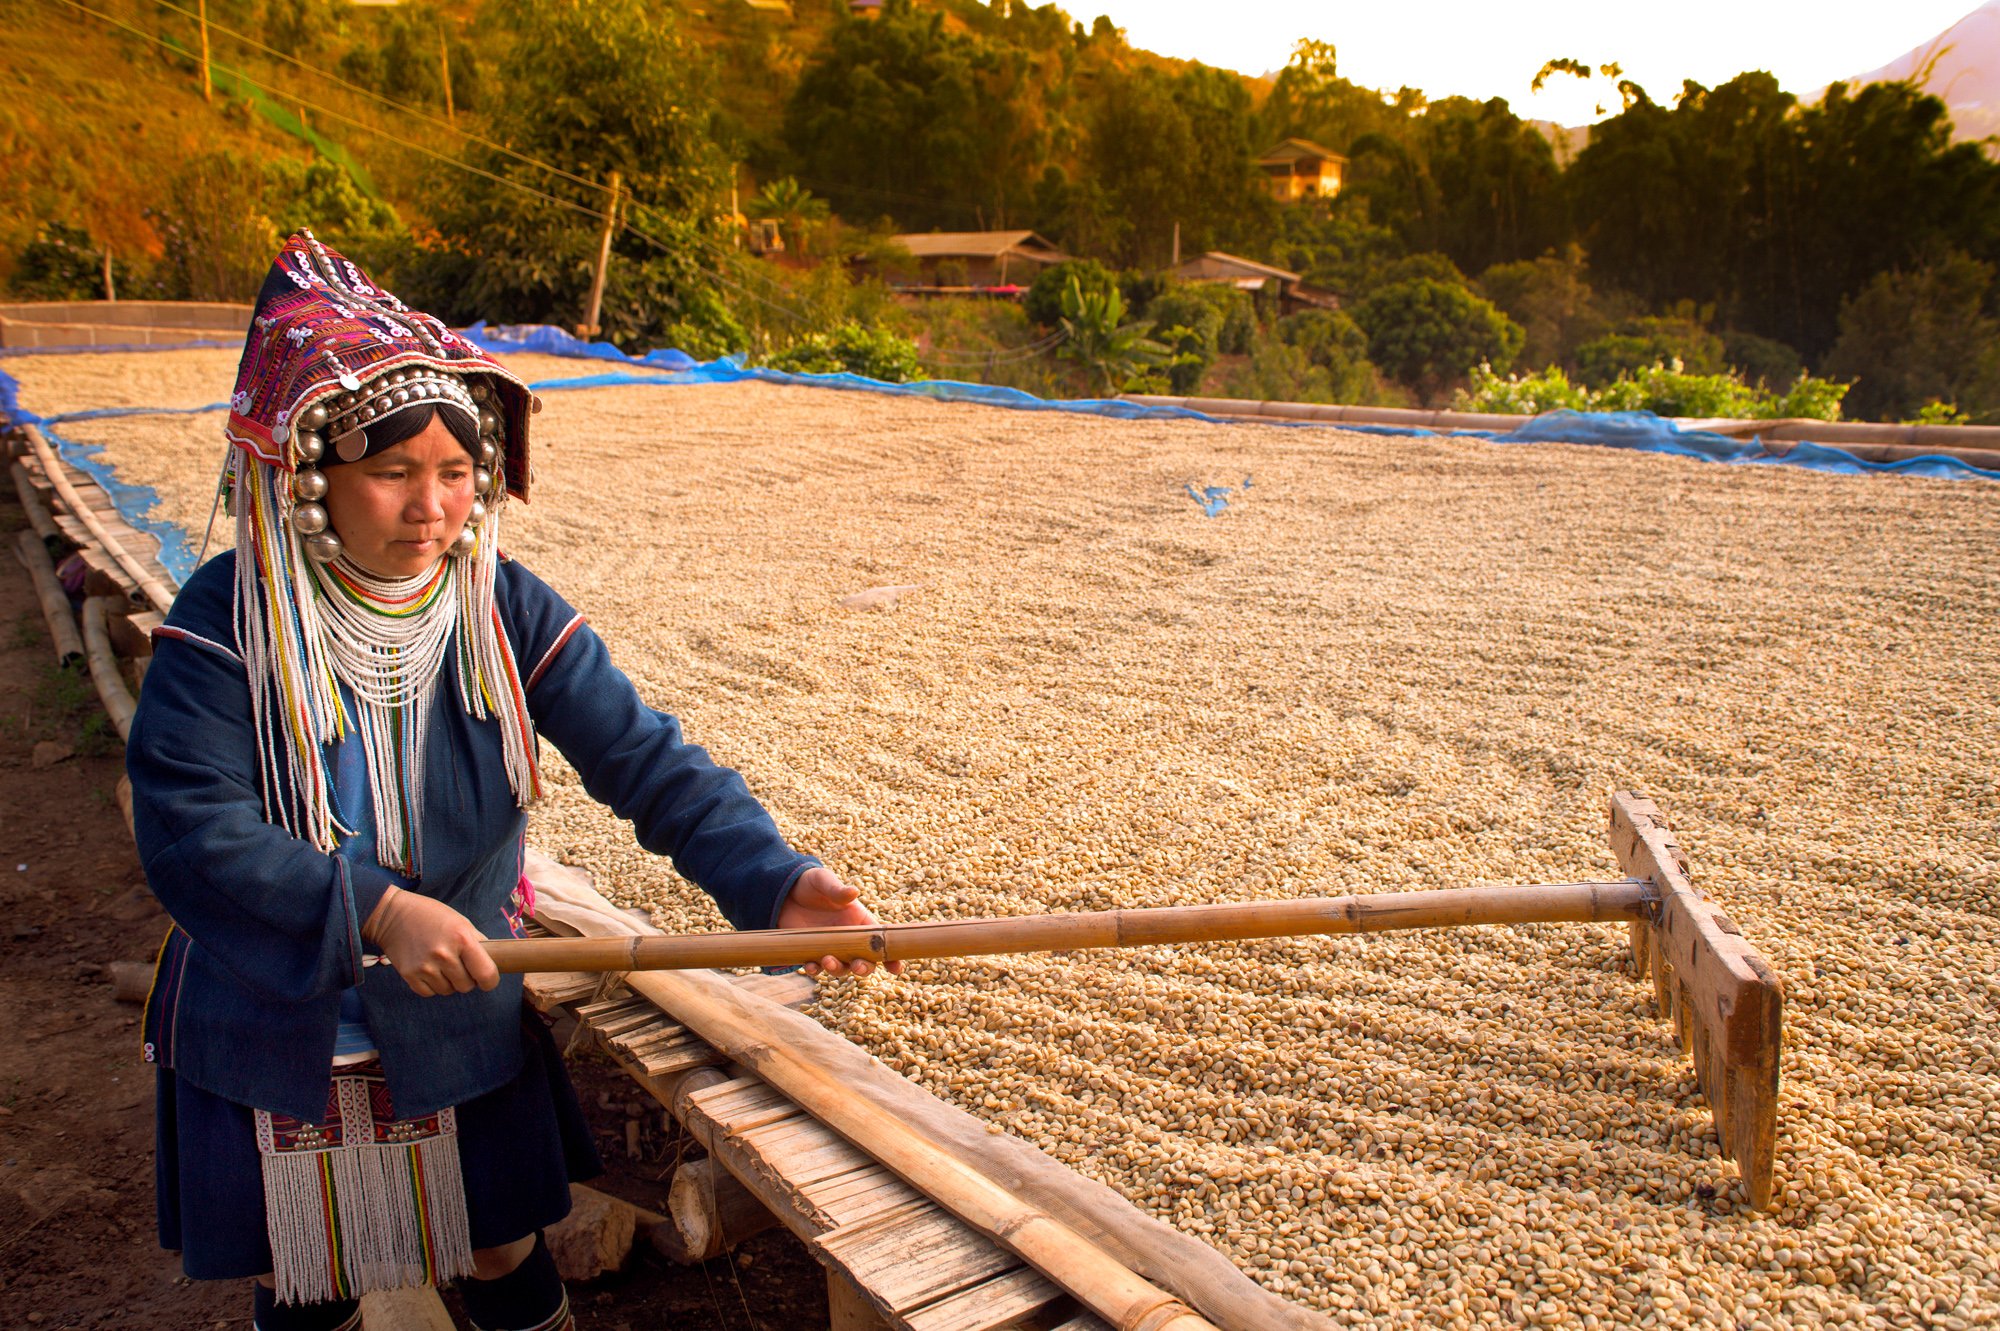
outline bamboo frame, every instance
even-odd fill
[[[84,647],[67,596],[61,586],[46,548],[32,530],[18,532],[16,545],[18,557],[34,583],[41,609],[51,634],[59,664],[66,667],[84,656]]]
[[[24,430],[46,476],[66,508],[90,533],[100,546],[131,578],[141,593],[162,613],[169,609],[175,594],[108,532],[89,505],[80,496],[64,471],[61,462],[38,429],[30,425]]]
[[[18,498],[36,535],[45,541],[60,539],[60,533],[39,493],[33,485],[31,476],[22,463],[17,460],[9,463]]]
[[[866,960],[879,965],[902,960],[1368,932],[1467,925],[1615,921],[1636,922],[1648,917],[1655,894],[1646,882],[1625,880],[1517,887],[1480,887],[1353,896],[925,923],[691,935],[489,940],[485,949],[501,971],[578,971],[619,972],[810,964],[830,956],[842,961]]]
[[[103,705],[113,721],[121,741],[128,740],[137,702],[127,686],[111,643],[107,622],[107,602],[116,604],[112,597],[92,597],[85,600],[82,616],[86,653],[93,682]]]

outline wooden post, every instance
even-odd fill
[[[198,17],[200,30],[201,68],[205,100],[212,104],[213,100],[213,92],[210,68],[210,49],[209,34],[206,13],[206,0],[199,0]]]
[[[82,618],[86,655],[92,679],[100,698],[122,741],[127,740],[136,708],[136,703],[119,668],[118,660],[111,646],[107,627],[106,612],[107,598],[94,596],[84,602]]]
[[[829,1331],[887,1331],[888,1324],[876,1307],[851,1279],[839,1270],[829,1267],[827,1271],[828,1323]]]
[[[753,1194],[711,1156],[683,1163],[675,1172],[669,1193],[667,1221],[652,1230],[652,1244],[664,1256],[684,1266],[702,1263],[729,1251],[745,1240],[778,1224],[777,1217]]]
[[[591,338],[598,335],[602,296],[612,241],[616,225],[616,216],[620,197],[621,177],[619,171],[613,170],[610,177],[611,198],[605,214],[605,223],[600,242],[600,250],[590,294],[588,308],[581,336]]]
[[[448,122],[455,126],[455,111],[449,66],[448,47],[444,26],[441,20],[438,29],[442,83]]]
[[[1180,263],[1180,223],[1176,221],[1173,228],[1172,255],[1170,267],[1177,268]]]
[[[106,303],[115,303],[117,299],[113,266],[113,256],[110,248],[107,244],[102,251],[102,272]]]

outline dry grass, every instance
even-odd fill
[[[1842,478],[1588,449],[1383,440],[1318,430],[1118,422],[750,385],[553,393],[541,418],[536,502],[506,510],[506,543],[585,611],[644,693],[750,779],[795,842],[842,870],[891,920],[1599,876],[1616,872],[1602,830],[1608,792],[1629,787],[1657,798],[1709,889],[1783,974],[1789,1006],[1774,1211],[1750,1215],[1691,1078],[1611,926],[1541,927],[912,966],[911,978],[828,985],[822,1017],[912,1076],[1223,1248],[1272,1287],[1354,1323],[1720,1326],[1974,1325],[2000,1314],[2000,925],[2000,717],[1994,705],[2000,490],[1983,482]],[[713,928],[715,914],[563,773],[532,834],[671,927]],[[136,428],[105,440],[117,465],[169,497],[208,486],[215,450]],[[921,585],[889,614],[839,610],[840,595],[885,583]],[[1211,520],[1183,487],[1255,481]]]

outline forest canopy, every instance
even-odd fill
[[[1907,82],[1831,88],[1812,106],[1756,71],[1711,88],[1689,81],[1665,99],[1618,79],[1621,106],[1573,150],[1568,132],[1519,118],[1507,102],[1364,88],[1341,76],[1336,43],[1308,37],[1274,77],[1255,79],[1134,49],[1114,25],[1010,0],[888,0],[867,20],[839,0],[797,0],[788,17],[734,5],[423,0],[373,12],[317,0],[211,0],[222,91],[209,141],[162,164],[137,213],[96,225],[107,186],[59,170],[0,216],[0,266],[19,295],[87,294],[104,279],[92,232],[120,240],[114,270],[131,294],[226,297],[309,197],[324,204],[318,225],[452,318],[576,323],[590,282],[615,172],[618,205],[602,332],[622,344],[773,353],[804,339],[850,345],[846,325],[878,325],[933,350],[969,338],[995,369],[1062,329],[1059,316],[902,311],[854,274],[894,272],[896,232],[1026,229],[1117,277],[1119,315],[1168,351],[1130,379],[1273,393],[1335,391],[1436,403],[1512,369],[1594,392],[1657,368],[1785,394],[1805,372],[1853,383],[1848,408],[1893,418],[2000,418],[2000,374],[1988,349],[2000,317],[2000,171],[1982,144],[1954,142],[1945,104]],[[1214,250],[1297,272],[1353,330],[1334,364],[1285,336],[1276,304],[1251,300],[1233,352],[1205,331],[1229,300],[1165,303],[1169,260]],[[103,37],[150,80],[191,74],[192,27],[181,6],[126,4],[139,22]],[[1344,160],[1338,194],[1283,203],[1269,191],[1255,158],[1288,138],[1323,146]],[[739,245],[743,216],[773,217],[789,240],[781,262],[755,261]],[[1552,59],[1540,77],[1595,76],[1582,61]]]

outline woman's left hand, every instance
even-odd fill
[[[777,924],[779,929],[813,928],[880,924],[874,914],[859,902],[857,889],[843,883],[835,872],[824,867],[813,867],[805,871],[796,882],[779,912]],[[864,958],[846,962],[830,955],[802,967],[807,974],[864,976],[872,972],[874,964]],[[891,974],[901,974],[903,962],[893,961],[886,966]]]

